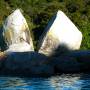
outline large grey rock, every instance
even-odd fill
[[[24,17],[19,9],[15,10],[12,14],[8,16],[4,24],[3,25],[3,35],[5,39],[5,41],[8,47],[9,47],[8,51],[14,51],[12,50],[17,51],[19,52],[20,50],[20,52],[23,51],[21,52],[26,51],[33,51],[34,50],[32,40],[30,33],[29,28],[26,21]]]
[[[62,11],[58,11],[52,18],[48,24],[44,32],[40,38],[38,47],[40,48],[39,51],[41,53],[48,55],[52,54],[54,51],[56,49],[60,46],[64,46],[66,48],[70,50],[78,50],[80,47],[82,39],[82,34],[72,22]]]

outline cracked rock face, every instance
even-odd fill
[[[12,50],[19,52],[20,51],[21,52],[29,50],[27,51],[33,51],[34,50],[32,41],[30,33],[29,28],[26,21],[24,17],[19,9],[18,9],[16,10],[12,13],[12,14],[8,16],[4,24],[3,25],[3,35],[5,39],[5,41],[8,47],[9,47],[8,51],[14,51]]]
[[[54,53],[54,50],[58,49],[58,47],[62,46],[68,49],[69,50],[78,50],[80,47],[82,39],[82,34],[78,29],[72,22],[62,11],[58,11],[52,18],[49,22],[44,32],[40,38],[38,48],[39,46],[39,53],[42,53],[49,56],[50,55],[51,55],[53,51]]]

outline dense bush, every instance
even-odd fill
[[[34,44],[36,44],[36,41],[37,43],[39,37],[42,33],[45,27],[50,19],[53,15],[53,14],[59,10],[61,10],[66,13],[66,14],[75,24],[83,34],[83,40],[82,44],[81,49],[90,49],[90,39],[89,41],[90,35],[90,0],[0,0],[0,24],[1,26],[6,17],[16,9],[19,8],[22,10],[25,17],[28,23],[30,29],[35,35],[33,36],[34,42],[35,40]]]

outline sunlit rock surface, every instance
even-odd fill
[[[5,51],[8,52],[16,52],[14,51],[21,52],[32,51],[32,49],[31,49],[29,44],[25,42],[21,42],[19,43],[10,45],[9,47],[10,48]]]
[[[20,51],[18,50],[23,51],[28,51],[26,50],[31,51],[33,51],[34,50],[32,41],[30,33],[29,28],[26,21],[24,17],[19,9],[18,9],[16,10],[12,13],[12,14],[8,16],[4,24],[3,25],[3,35],[5,39],[5,41],[7,45],[8,48],[9,46],[8,52],[10,50],[11,51],[15,50],[16,51]],[[23,46],[23,50],[22,48]]]
[[[52,54],[54,51],[56,49],[60,46],[65,46],[65,48],[68,48],[70,50],[78,50],[80,47],[82,39],[82,34],[72,22],[62,11],[58,11],[52,18],[48,24],[46,28],[39,41],[39,45],[37,46],[40,48],[39,51],[41,53],[48,55]]]

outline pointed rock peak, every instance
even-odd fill
[[[27,44],[28,44],[28,52],[30,49],[30,51],[34,50],[32,40],[29,29],[28,25],[25,18],[24,17],[19,9],[16,10],[11,14],[8,16],[4,24],[3,25],[3,35],[5,39],[7,45],[10,49],[11,50],[13,49],[9,47],[13,47],[13,45],[16,46],[20,47],[18,46],[20,45],[21,47],[21,42],[23,45],[22,44],[23,47],[24,49],[20,51],[24,52],[23,51],[23,50],[27,51],[25,50],[24,46],[23,42],[24,43],[26,43],[26,44],[25,45],[26,48],[26,45]],[[16,51],[18,51],[17,49]]]
[[[21,9],[17,9],[11,14],[10,14],[6,20],[7,22],[6,23],[10,21],[13,21],[11,23],[15,25],[20,25],[24,23],[22,22],[26,22],[26,21],[20,10]]]
[[[51,19],[48,24],[45,30],[44,31],[44,32],[41,37],[39,41],[39,43],[38,47],[40,48],[39,51],[39,52],[47,55],[52,55],[50,54],[54,53],[55,50],[58,50],[58,52],[66,52],[66,50],[78,50],[80,47],[82,39],[82,34],[78,29],[73,23],[63,12],[59,10]]]

